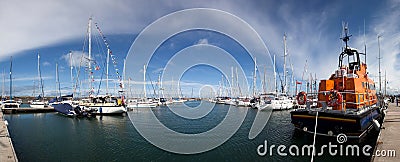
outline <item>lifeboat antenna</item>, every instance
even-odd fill
[[[348,35],[348,28],[346,24],[344,27],[344,32],[345,36],[342,38],[341,38],[345,43],[345,47],[347,50],[349,38],[353,35]]]
[[[367,64],[367,60],[366,53],[367,55],[366,43],[365,30],[365,18],[364,20],[364,53],[365,57],[364,58],[365,64]]]

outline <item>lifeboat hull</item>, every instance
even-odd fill
[[[374,120],[379,121],[377,122],[382,123],[383,117],[382,110],[378,107],[372,107],[362,112],[344,113],[343,111],[329,110],[321,111],[323,110],[318,111],[317,130],[317,135],[331,136],[335,136],[342,133],[346,135],[349,138],[354,138],[359,139],[364,137],[367,133],[367,132],[373,128]],[[291,121],[294,125],[296,129],[309,133],[314,133],[316,113],[316,110],[308,109],[299,109],[291,112]]]

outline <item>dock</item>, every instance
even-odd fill
[[[399,161],[400,159],[400,107],[397,107],[395,103],[390,103],[388,108],[387,111],[385,119],[383,123],[381,131],[377,141],[377,144],[375,150],[375,155],[372,160],[375,162],[392,162]],[[382,152],[382,156],[376,156],[378,150],[380,155]],[[393,149],[395,152],[395,156],[388,155],[390,154],[394,155],[393,154]],[[384,157],[383,154],[387,154]]]
[[[3,117],[3,114],[0,110],[0,162],[17,162],[18,160],[12,143],[11,138],[8,131],[8,128]]]
[[[55,111],[53,107],[47,107],[43,108],[3,108],[2,111],[4,114],[8,114],[23,113],[38,113],[53,112]]]

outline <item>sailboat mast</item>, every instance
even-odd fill
[[[283,82],[283,86],[282,93],[286,93],[286,58],[287,54],[286,39],[286,35],[285,33],[283,38],[284,44],[284,60],[283,75],[283,80],[284,78]]]
[[[125,85],[123,84],[125,84],[126,70],[126,59],[124,59],[123,63],[124,61],[123,66],[123,73],[121,81],[121,89],[124,94],[125,94],[125,89],[124,91]]]
[[[1,95],[2,99],[1,97],[2,100],[4,98],[5,84],[5,73],[3,68],[2,77],[2,97]]]
[[[236,95],[241,96],[242,96],[240,87],[239,86],[238,74],[238,70],[236,66],[236,85],[238,94]]]
[[[231,97],[235,96],[234,95],[233,88],[234,80],[233,67],[231,67],[231,82],[230,86],[231,92]]]
[[[107,52],[106,65],[106,93],[108,96],[109,92],[109,60],[110,50],[111,49],[107,48]],[[125,71],[125,68],[124,69]]]
[[[253,91],[252,89],[253,93],[253,96],[256,96],[256,73],[257,69],[256,58],[254,60],[254,68],[253,83]]]
[[[38,52],[38,69],[37,67],[38,72],[39,84],[40,84],[39,87],[41,91],[42,99],[43,101],[44,93],[43,86],[43,82],[41,77],[40,62],[40,55]]]
[[[9,75],[10,79],[10,100],[12,100],[12,55],[10,58],[10,73],[9,71],[10,77]]]
[[[266,91],[266,67],[264,67],[263,81],[263,85],[262,83],[263,87],[263,92],[265,95]]]
[[[277,91],[277,84],[276,75],[277,77],[276,70],[276,63],[275,54],[273,58],[274,66],[273,64],[274,74],[274,87],[276,93]]]
[[[74,85],[73,72],[72,57],[72,52],[71,50],[69,54],[70,58],[70,75],[72,92],[74,92],[74,87],[75,83]],[[58,69],[56,69],[56,73],[58,73]]]
[[[93,76],[92,72],[91,61],[92,61],[91,54],[91,44],[92,46],[91,37],[91,31],[92,17],[89,18],[88,27],[88,59],[89,63],[88,61],[89,77],[89,97],[92,93],[92,76]]]
[[[144,65],[143,74],[143,80],[144,80],[143,84],[144,98],[147,98],[146,93],[146,65]]]
[[[158,86],[158,98],[161,98],[161,88],[162,90],[161,83],[161,71],[158,76],[158,84],[157,82]]]
[[[56,76],[58,87],[57,91],[58,89],[58,94],[61,98],[61,91],[59,78],[58,69],[58,63],[56,63]]]
[[[56,97],[58,94],[58,78],[57,80],[58,76],[58,63],[56,63],[56,70],[55,68],[56,72],[55,74],[56,74],[55,78],[56,76],[55,81],[55,85],[56,83],[55,88]]]

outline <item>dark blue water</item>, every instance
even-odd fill
[[[257,137],[252,140],[248,139],[248,134],[252,125],[257,110],[253,109],[248,109],[247,115],[243,123],[237,132],[226,142],[217,148],[207,152],[191,155],[184,155],[167,152],[154,146],[143,138],[137,131],[130,121],[128,116],[111,116],[97,117],[93,119],[80,118],[69,118],[53,113],[5,115],[5,119],[9,121],[9,129],[19,161],[218,161],[310,161],[311,157],[307,156],[278,156],[275,152],[273,156],[259,156],[255,149],[267,139],[269,147],[271,144],[288,146],[292,144],[302,145],[305,144],[312,144],[312,138],[309,136],[295,133],[294,128],[290,122],[290,111],[278,111],[273,113],[267,125]],[[166,107],[161,107],[153,108],[152,110],[159,120],[171,129],[184,133],[198,133],[211,129],[221,122],[229,110],[229,106],[223,105],[216,105],[212,111],[206,116],[198,120],[188,120],[179,117]],[[352,156],[330,156],[325,154],[320,157],[316,157],[316,161],[368,161],[369,157],[362,156],[358,157]],[[328,140],[317,137],[317,147],[328,143]],[[246,108],[231,107],[231,109],[238,109],[237,113],[245,113]],[[130,113],[140,113],[144,109],[139,109]],[[367,140],[367,144],[372,144],[374,140]],[[164,138],[163,133],[158,136]]]

